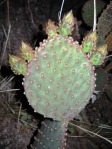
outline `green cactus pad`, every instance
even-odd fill
[[[47,120],[47,119],[43,121],[45,122],[42,122],[42,126],[41,126],[40,130],[38,130],[37,136],[34,137],[34,141],[32,145],[31,146],[32,149],[65,149],[65,144],[66,146],[65,142],[66,142],[65,138],[66,134],[66,125],[67,127],[66,123],[62,123],[62,122]]]
[[[98,91],[104,91],[104,90],[107,85],[108,77],[107,73],[104,69],[100,68],[98,68],[95,70],[96,76],[96,86],[95,90]]]
[[[109,3],[106,8],[102,13],[100,17],[99,16],[97,26],[98,34],[98,35],[103,37],[104,39],[108,34],[109,33],[112,31],[112,1],[110,1],[110,5]]]
[[[60,121],[68,121],[74,118],[85,106],[88,102],[94,90],[95,85],[94,70],[91,63],[86,55],[82,52],[81,47],[78,43],[73,41],[74,40],[70,37],[65,38],[61,36],[58,36],[51,39],[49,39],[43,42],[39,48],[35,53],[35,59],[29,63],[28,67],[27,72],[24,79],[24,85],[25,93],[27,97],[29,102],[36,112],[42,113],[45,117],[49,117]]]
[[[82,9],[82,17],[84,21],[88,26],[92,27],[93,26],[93,22],[94,18],[93,20],[94,16],[94,1],[93,0],[90,0],[86,1]],[[102,0],[97,0],[96,3],[96,17],[98,17],[99,16],[106,5],[106,3]]]

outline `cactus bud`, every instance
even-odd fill
[[[65,15],[62,20],[63,21],[60,21],[59,25],[59,29],[58,30],[59,34],[63,35],[64,36],[70,35],[72,32],[74,28],[73,28],[75,20],[73,14],[71,10],[70,12]]]
[[[104,44],[102,45],[97,48],[97,51],[101,52],[101,54],[105,57],[107,54],[107,44]]]
[[[91,33],[86,36],[83,40],[82,44],[82,48],[83,52],[88,53],[88,52],[92,52],[96,47],[97,42],[98,38],[98,37],[95,31]]]
[[[90,61],[91,61],[93,65],[97,66],[102,64],[104,59],[104,56],[100,53],[102,52],[96,51],[93,53],[92,54],[90,57]]]
[[[100,46],[96,49],[95,53],[94,51],[90,57],[90,59],[94,66],[95,65],[101,65],[103,62],[106,56],[107,52],[107,46],[108,45],[104,44]]]
[[[65,15],[64,16],[62,20],[64,22],[68,23],[72,25],[74,25],[74,21],[73,23],[74,17],[72,11],[69,12]]]
[[[34,52],[31,46],[27,44],[22,41],[21,48],[20,47],[21,53],[21,57],[24,59],[28,61],[31,61],[32,60],[34,56]]]
[[[15,74],[22,75],[20,74],[25,75],[26,74],[27,66],[27,64],[24,59],[21,58],[13,55],[9,55],[9,63],[12,69],[12,70]]]
[[[57,26],[53,23],[55,22],[53,22],[49,19],[46,25],[46,32],[48,35],[48,37],[52,37],[57,35]]]

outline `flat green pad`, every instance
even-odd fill
[[[93,25],[94,18],[93,20],[94,16],[94,1],[92,0],[88,0],[88,2],[87,0],[83,6],[82,11],[82,17],[84,21],[88,26],[92,27]],[[106,5],[106,3],[102,0],[97,0],[96,3],[96,17],[98,17],[99,16]]]
[[[47,119],[46,120],[45,119],[43,123],[42,121],[42,125],[36,136],[34,137],[34,141],[32,145],[31,144],[31,149],[65,149],[66,140],[65,135],[66,137],[66,124],[61,122],[56,121],[52,121]]]
[[[68,37],[65,38],[61,36],[57,36],[55,37],[47,40],[40,46],[39,50],[35,52],[35,59],[31,62],[30,62],[28,66],[27,73],[24,79],[24,83],[25,93],[28,99],[29,103],[33,107],[35,111],[45,116],[46,117],[52,118],[56,120],[63,121],[63,120],[68,121],[74,118],[85,106],[88,102],[94,90],[95,85],[95,81],[94,72],[92,65],[89,60],[87,56],[82,52],[81,47],[77,42],[74,42],[72,38],[68,38]]]

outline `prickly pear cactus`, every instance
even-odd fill
[[[91,96],[94,89],[94,71],[91,64],[89,60],[83,53],[80,46],[79,46],[77,42],[72,41],[72,39],[67,37],[68,38],[62,37],[64,36],[57,35],[56,37],[52,38],[49,39],[44,42],[35,54],[35,58],[29,63],[27,71],[24,79],[24,83],[25,93],[31,106],[35,109],[35,111],[40,113],[47,117],[53,118],[53,119],[61,121],[65,120],[68,121],[74,118],[75,115],[80,112],[82,108],[86,105]],[[82,98],[83,95],[83,100]]]
[[[38,148],[39,149],[64,149],[65,143],[66,141],[65,136],[67,135],[66,132],[67,131],[66,128],[66,122],[65,124],[61,122],[57,121],[52,121],[48,119],[46,119],[43,123],[42,121],[42,125],[40,129],[41,130],[38,130],[37,136],[34,137],[34,141],[35,140],[33,144],[31,146],[32,149],[36,148],[37,146]],[[60,143],[61,141],[61,145]],[[50,143],[47,143],[48,142]]]
[[[82,9],[82,17],[84,21],[88,26],[92,27],[93,25],[94,11],[94,1],[92,0],[88,0],[84,5]],[[97,0],[96,3],[96,14],[97,18],[98,16],[102,11],[106,4],[103,0]]]
[[[69,121],[73,119],[86,105],[91,97],[94,91],[95,87],[95,76],[93,64],[96,66],[102,64],[104,59],[106,55],[106,45],[102,45],[97,48],[96,46],[97,40],[97,36],[96,32],[92,32],[83,39],[82,46],[76,41],[74,41],[72,37],[69,36],[73,30],[74,20],[73,14],[71,10],[68,14],[63,17],[62,22],[61,20],[57,26],[55,23],[49,20],[46,27],[47,32],[48,36],[48,39],[43,41],[38,49],[36,47],[35,54],[31,48],[32,47],[26,46],[22,42],[21,51],[21,59],[25,60],[23,62],[25,66],[23,73],[24,77],[23,84],[26,96],[30,105],[34,108],[34,111],[44,115],[44,117],[52,118],[55,122],[49,122],[50,123],[49,127],[52,129],[47,129],[48,121],[45,121],[45,125],[42,125],[42,133],[38,135],[38,139],[37,148],[42,149],[46,148],[47,149],[60,149],[65,148],[65,144],[64,133],[67,125]],[[10,56],[9,62],[11,66],[13,71],[19,74],[22,74],[20,62],[17,56],[17,60],[13,59],[13,56]],[[53,142],[45,137],[49,135],[50,139],[56,140],[56,136],[61,133],[58,144],[58,147],[55,143],[52,147]],[[55,134],[51,130],[56,126],[54,125],[58,126],[58,130]],[[25,49],[28,47],[29,51]],[[26,62],[27,64],[27,70],[26,67]],[[16,69],[18,65],[18,70]]]
[[[108,33],[112,31],[112,1],[110,1],[110,5],[109,3],[106,8],[102,13],[98,20],[97,28],[98,30],[98,35],[103,37],[104,39],[107,34],[108,36]]]

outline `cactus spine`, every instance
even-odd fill
[[[106,51],[106,47],[104,48],[97,49],[96,44],[97,37],[96,33],[91,33],[88,37],[83,40],[84,45],[86,45],[86,42],[90,42],[90,46],[87,47],[87,50],[81,45],[76,41],[74,41],[72,37],[69,36],[73,29],[73,22],[74,18],[71,11],[59,22],[59,25],[55,26],[54,22],[48,22],[47,27],[48,39],[43,41],[40,46],[35,52],[34,56],[28,64],[26,73],[24,79],[23,86],[24,84],[25,93],[30,105],[34,108],[35,112],[41,113],[45,117],[51,118],[55,121],[50,121],[46,120],[42,126],[40,133],[37,135],[38,139],[36,145],[34,141],[32,147],[42,149],[65,149],[65,141],[66,127],[69,121],[71,120],[85,107],[93,93],[95,88],[95,83],[94,62],[91,58],[91,55],[96,55],[95,51],[100,53],[97,53],[103,56],[102,57],[95,57],[96,61],[98,58],[97,65],[101,64],[104,60]],[[51,140],[56,140],[58,134],[58,143],[54,141],[54,145],[52,148],[52,142]],[[57,127],[56,132],[50,131],[56,127]],[[46,138],[49,135],[50,140]],[[12,64],[11,67],[15,67]],[[48,128],[48,123],[50,124]],[[49,130],[49,127],[52,128]]]

